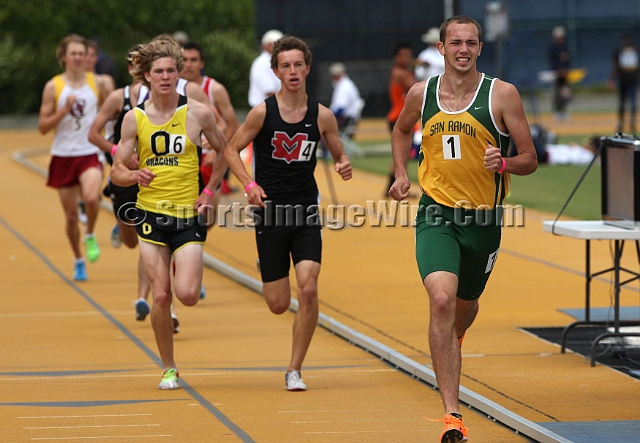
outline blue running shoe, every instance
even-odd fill
[[[74,268],[74,273],[73,277],[75,281],[87,281],[86,267],[85,263],[86,262],[83,261],[75,263]]]
[[[140,300],[135,303],[136,316],[136,320],[140,321],[144,321],[146,317],[150,312],[150,308],[145,300]]]
[[[204,285],[201,285],[201,289],[199,298],[201,299],[205,299],[206,297],[206,291]]]
[[[117,223],[112,230],[110,238],[112,246],[115,248],[120,248],[123,242],[122,241],[119,230],[119,226]]]

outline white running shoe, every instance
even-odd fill
[[[111,243],[114,248],[120,248],[123,242],[120,233],[119,225],[117,223],[112,230],[111,233],[110,237]]]
[[[291,370],[293,371],[288,371],[285,375],[285,383],[287,390],[292,391],[306,391],[307,388],[301,377],[300,371],[295,370]]]
[[[171,368],[164,371],[163,370],[162,379],[158,386],[158,389],[165,390],[174,390],[179,388],[178,382],[179,376],[178,370],[174,368]]]

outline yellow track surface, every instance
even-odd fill
[[[108,240],[115,217],[102,210],[96,233],[103,253],[97,263],[88,265],[89,282],[72,282],[72,256],[64,234],[62,213],[55,191],[45,186],[43,178],[12,160],[14,151],[49,146],[51,140],[32,131],[4,131],[0,133],[0,219],[2,307],[2,362],[0,366],[0,442],[106,439],[110,441],[189,442],[437,442],[442,425],[422,419],[443,417],[439,393],[319,327],[302,370],[309,391],[291,394],[284,389],[284,370],[289,360],[293,314],[272,315],[259,295],[207,269],[203,279],[209,296],[192,308],[177,306],[182,331],[175,336],[176,355],[184,388],[169,392],[156,390],[161,375],[150,321],[135,322],[132,302],[135,298],[137,250],[113,249]],[[638,381],[604,366],[591,367],[581,356],[559,353],[559,348],[520,331],[521,326],[564,326],[573,320],[557,309],[584,307],[584,243],[543,233],[540,222],[553,216],[527,211],[526,228],[505,228],[500,258],[482,300],[478,319],[468,332],[463,347],[462,385],[534,422],[578,422],[637,419]],[[428,341],[428,301],[413,259],[413,229],[404,227],[376,228],[367,223],[361,228],[325,229],[320,291],[321,312],[426,365],[430,364]],[[204,251],[258,279],[253,230],[215,227],[210,233]],[[333,174],[340,205],[378,203],[386,179],[357,171],[352,181],[343,183]],[[530,440],[472,410],[463,411],[472,442],[524,442]],[[611,284],[598,280],[593,283],[593,306],[609,306]],[[593,268],[610,266],[609,243],[593,242]],[[624,289],[621,305],[638,305],[638,293]],[[323,165],[318,165],[317,176],[324,198],[329,196]],[[47,153],[30,159],[43,168],[49,163]],[[624,264],[634,270],[637,265],[629,253]]]

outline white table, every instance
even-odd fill
[[[585,316],[583,321],[577,321],[567,326],[563,331],[561,339],[561,353],[565,352],[566,335],[573,327],[582,325],[607,324],[607,321],[594,321],[590,319],[590,285],[593,278],[601,274],[609,272],[614,272],[614,287],[615,291],[614,306],[614,331],[601,334],[593,341],[591,349],[591,366],[595,366],[595,352],[598,342],[607,337],[640,336],[640,333],[628,332],[624,333],[619,330],[620,326],[635,326],[640,324],[638,320],[628,321],[620,321],[620,291],[621,287],[640,278],[639,273],[622,267],[620,263],[625,240],[635,241],[636,251],[640,264],[640,229],[627,229],[606,224],[600,221],[546,221],[543,224],[543,231],[558,235],[586,240],[585,263],[586,267],[585,274],[586,279],[585,296]],[[590,240],[614,240],[614,248],[613,267],[593,273],[591,272],[590,253]],[[621,271],[630,274],[631,278],[621,281],[620,276]]]

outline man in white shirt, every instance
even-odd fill
[[[435,45],[440,39],[440,29],[437,27],[431,27],[429,31],[421,36],[421,40],[429,46],[421,52],[416,59],[417,65],[414,73],[417,81],[422,81],[427,79],[432,76],[438,75],[444,73],[445,67],[444,58]]]
[[[276,76],[271,67],[271,54],[273,50],[273,43],[283,36],[283,32],[273,29],[268,31],[263,35],[261,43],[263,49],[260,55],[253,61],[250,72],[250,84],[248,96],[249,105],[253,107],[262,102],[268,97],[279,91],[281,87],[281,82]]]
[[[359,111],[360,92],[354,82],[350,79],[346,72],[346,66],[342,63],[338,62],[330,65],[329,69],[332,79],[334,88],[331,102],[330,109],[334,114],[337,120],[340,132],[347,126],[351,118],[356,117]]]

